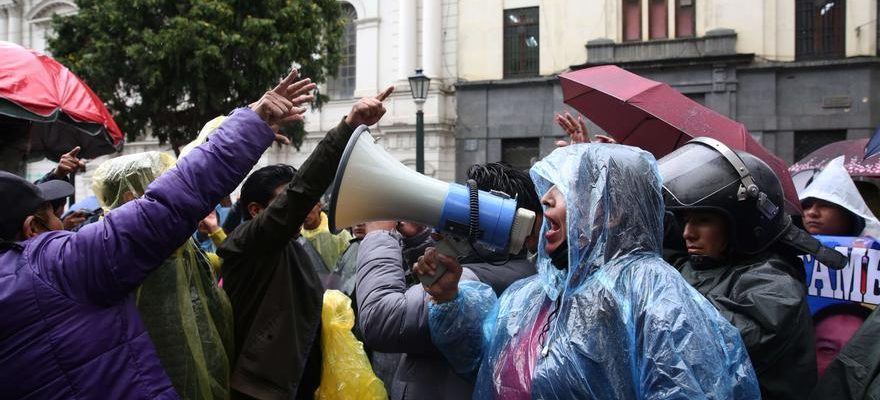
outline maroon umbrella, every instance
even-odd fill
[[[786,164],[753,139],[744,126],[688,98],[668,85],[647,79],[611,65],[607,65],[569,72],[559,76],[563,92],[564,102],[577,110],[615,138],[620,143],[643,148],[659,159],[693,138],[702,136],[711,137],[734,149],[748,152],[761,159],[773,169],[782,183],[786,201],[786,211],[796,215],[800,215],[800,207],[796,191]]]
[[[796,163],[789,167],[789,171],[793,174],[807,170],[820,170],[831,160],[840,156],[845,156],[844,165],[851,176],[858,177],[863,177],[880,178],[880,155],[876,155],[865,158],[865,148],[869,140],[868,138],[834,142],[824,146],[811,153]]]

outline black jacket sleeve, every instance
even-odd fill
[[[353,130],[342,120],[335,128],[330,130],[302,166],[285,191],[275,198],[267,208],[248,223],[240,225],[227,239],[217,252],[223,257],[248,252],[272,252],[284,247],[290,240],[298,234],[306,216],[332,182],[343,152]]]

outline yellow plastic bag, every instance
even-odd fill
[[[367,400],[388,398],[384,385],[374,374],[361,342],[356,339],[351,330],[354,325],[354,316],[349,298],[338,290],[327,290],[323,296],[321,342],[323,359],[321,383],[315,394],[315,398],[321,400],[352,399]]]

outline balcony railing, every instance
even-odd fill
[[[641,61],[697,58],[707,56],[736,55],[736,43],[737,35],[734,30],[721,28],[706,32],[705,36],[693,38],[685,38],[616,43],[609,39],[598,39],[589,41],[586,45],[588,63],[592,64],[601,63],[615,63]]]

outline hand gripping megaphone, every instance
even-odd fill
[[[355,130],[345,149],[334,180],[330,208],[329,223],[334,232],[360,223],[384,220],[409,221],[431,226],[454,240],[439,245],[438,250],[449,255],[462,241],[477,242],[497,252],[513,254],[519,253],[526,239],[531,233],[536,218],[533,211],[517,207],[516,200],[501,193],[478,191],[475,187],[445,182],[428,177],[408,168],[377,145],[364,124]],[[444,272],[439,269],[434,277],[420,277],[423,283],[429,285]]]

